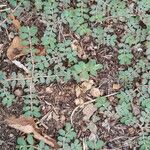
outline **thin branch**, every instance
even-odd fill
[[[32,50],[32,44],[31,39],[30,30],[28,26],[29,36],[29,40],[28,38],[30,45],[29,44],[31,58],[32,67],[31,74],[30,87],[29,86],[30,90],[30,98],[31,102],[30,100],[31,108],[31,112],[33,108],[33,100],[32,96],[33,92],[33,88],[34,82],[33,84],[34,72],[34,58]]]

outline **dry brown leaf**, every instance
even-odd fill
[[[21,26],[19,20],[16,19],[12,13],[7,16],[11,19],[14,26],[17,30],[19,30]]]
[[[26,118],[22,116],[21,116],[18,118],[17,118],[13,116],[14,117],[11,117],[5,120],[8,124],[10,127],[20,130],[22,132],[23,132],[27,134],[33,133],[34,131],[34,129],[36,125],[33,118],[30,117]]]
[[[94,81],[92,80],[88,80],[90,81],[85,81],[80,85],[82,86],[80,86],[83,92],[84,93],[92,88],[92,86],[94,83]]]
[[[113,88],[112,86],[113,90],[118,90],[122,87],[121,86],[120,84],[113,84]]]
[[[75,89],[76,95],[76,97],[79,97],[81,94],[81,88],[77,85]]]
[[[101,96],[101,93],[99,89],[94,87],[94,88],[91,89],[90,93],[93,97],[97,97]]]
[[[55,140],[50,137],[48,137],[48,136],[44,134],[45,135],[41,135],[40,130],[41,129],[36,128],[36,124],[33,118],[31,117],[25,118],[27,117],[21,116],[19,118],[11,117],[5,120],[8,124],[11,127],[21,131],[22,132],[28,134],[32,133],[35,139],[39,140],[43,140],[43,142],[47,144],[56,149],[58,148],[58,146]]]
[[[71,44],[72,49],[77,52],[78,57],[82,59],[87,59],[87,57],[88,57],[83,49],[80,45],[77,40],[74,40]]]
[[[21,43],[21,39],[17,36],[15,36],[10,46],[7,51],[7,57],[11,60],[13,60],[20,57],[21,56],[25,55],[25,51],[28,47],[27,46],[23,46]]]

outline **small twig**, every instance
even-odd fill
[[[18,67],[22,69],[23,69],[28,75],[29,71],[26,66],[23,65],[20,61],[14,60],[11,62],[16,65]]]
[[[0,13],[3,12],[9,11],[10,9],[11,8],[6,8],[2,10],[0,10]]]
[[[30,45],[29,44],[31,58],[32,67],[31,74],[30,87],[30,96],[31,102],[30,100],[31,108],[31,112],[33,109],[33,100],[32,93],[33,95],[33,90],[34,86],[33,88],[34,84],[33,82],[34,74],[34,58],[32,50],[32,45],[30,32],[29,32],[29,38],[28,38]],[[28,31],[30,31],[29,29],[29,28],[28,26]]]
[[[83,143],[82,141],[83,149],[83,150],[87,150],[86,149],[85,139],[83,137]]]
[[[6,7],[8,5],[0,5],[0,8]]]
[[[51,111],[51,110],[41,118],[36,124],[40,124],[46,129],[48,129],[48,126],[44,124],[44,120],[50,115]]]
[[[78,106],[73,110],[71,115],[70,118],[72,126],[73,126],[73,117],[75,113],[78,109],[79,108],[85,107],[84,106],[94,102],[97,100],[95,99],[93,100],[91,100],[84,103]],[[109,97],[117,94],[119,92],[115,92],[117,93],[113,93],[102,97]]]
[[[111,142],[121,139],[129,139],[126,141],[130,140],[129,141],[135,140],[134,139],[139,137],[140,136],[136,136],[131,138],[131,137],[124,136],[121,136],[114,138],[111,140],[109,141]]]

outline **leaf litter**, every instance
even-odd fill
[[[35,139],[39,140],[40,142],[41,140],[52,147],[56,149],[58,148],[58,146],[55,140],[50,137],[47,135],[41,132],[41,129],[37,128],[36,125],[36,124],[33,118],[31,117],[27,117],[21,116],[18,118],[17,118],[13,116],[14,117],[12,117],[5,119],[5,120],[8,125],[9,126],[16,129],[21,131],[22,132],[26,134],[30,134],[32,133]]]

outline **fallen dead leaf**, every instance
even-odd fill
[[[113,90],[118,90],[122,87],[121,86],[120,84],[113,84],[113,88],[112,86]]]
[[[94,84],[94,81],[92,80],[87,80],[89,81],[85,81],[80,85],[78,85],[75,87],[76,97],[78,97],[82,94],[86,92],[91,89],[93,84]]]
[[[72,49],[77,52],[78,57],[82,59],[87,59],[87,57],[88,57],[83,49],[80,45],[77,40],[74,40],[71,45]]]
[[[99,89],[94,87],[93,87],[90,92],[90,93],[93,97],[97,97],[101,96],[101,93]]]
[[[92,88],[92,86],[94,83],[94,81],[92,80],[88,80],[90,81],[85,81],[80,85],[82,86],[80,86],[83,92],[84,93]]]
[[[17,30],[19,30],[21,26],[20,23],[20,21],[16,19],[14,15],[12,13],[8,15],[8,18],[11,19],[14,26]]]
[[[42,131],[36,127],[36,124],[33,118],[31,117],[25,118],[27,117],[21,116],[19,118],[13,117],[11,117],[5,120],[7,124],[11,127],[21,131],[22,132],[27,134],[31,134],[32,133],[35,139],[40,140],[41,140],[45,143],[56,149],[58,148],[58,146],[55,140],[50,137],[48,137],[48,136],[44,134],[43,135],[39,132]]]
[[[21,43],[21,39],[17,36],[15,36],[10,46],[7,50],[7,57],[11,60],[13,60],[20,57],[21,56],[25,55],[26,54],[25,50],[29,48],[27,46],[23,46]]]
[[[81,94],[81,89],[78,85],[75,87],[76,97],[79,97]]]
[[[83,110],[83,114],[85,115],[83,119],[83,120],[88,121],[90,118],[94,113],[97,109],[97,108],[94,104],[90,103],[92,104],[88,104]]]

